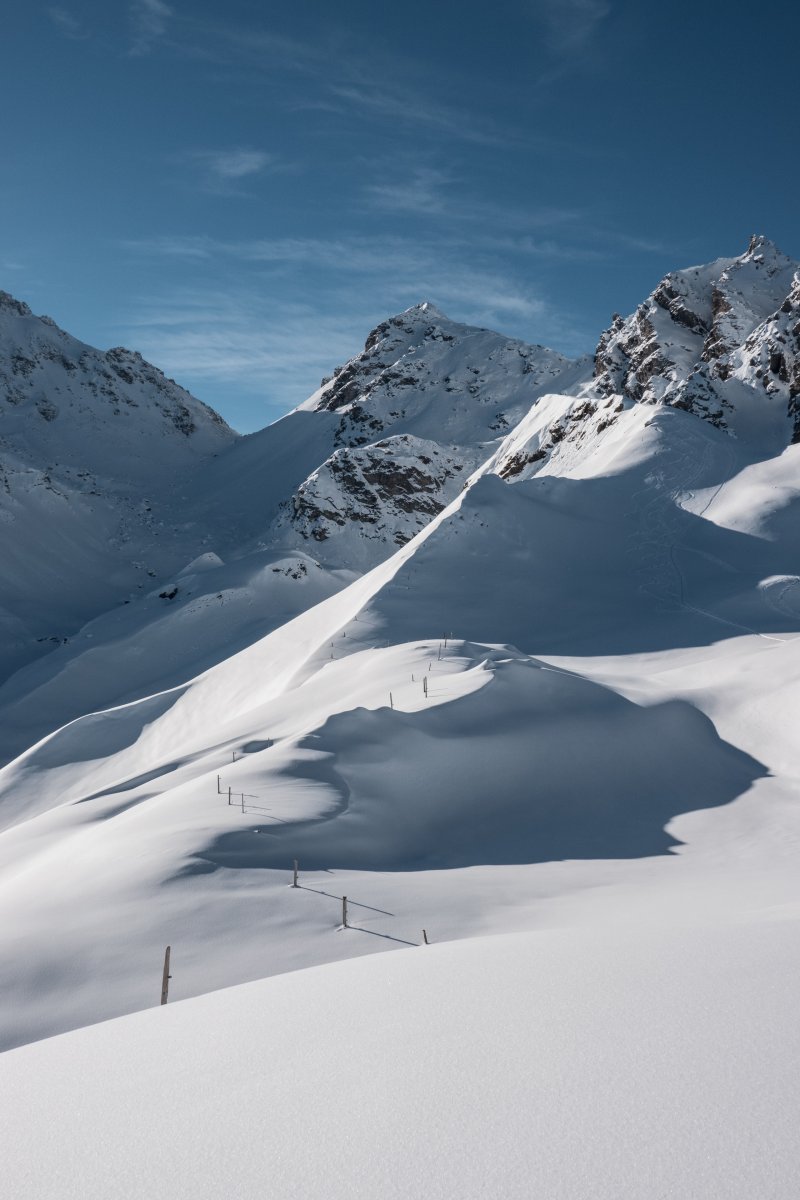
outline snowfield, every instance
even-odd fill
[[[328,1200],[429,1197],[446,1200],[500,1195],[521,1200],[536,1194],[558,1200],[665,1200],[676,1196],[720,1200],[789,1200],[797,1190],[797,1125],[800,1118],[797,913],[715,925],[699,923],[656,930],[608,929],[588,935],[561,930],[480,938],[298,972],[128,1017],[10,1052],[1,1059],[5,1189],[18,1200],[120,1200],[162,1192],[181,1200],[324,1196]]]
[[[8,1194],[15,1197],[264,1196],[387,1197],[794,1198],[800,1191],[796,1146],[800,779],[795,720],[800,700],[799,436],[800,270],[764,238],[754,238],[744,255],[669,275],[632,316],[603,333],[593,364],[454,323],[425,303],[383,323],[303,407],[252,438],[238,438],[195,400],[127,351],[91,352],[7,297],[0,304],[0,332],[13,362],[0,511],[13,569],[0,587],[0,618],[10,631],[0,696],[0,1087]],[[121,468],[128,422],[158,445],[151,462]],[[42,411],[37,371],[63,396],[56,414]],[[165,946],[173,951],[169,1006],[157,1006]],[[94,434],[92,476],[82,476],[81,436]]]

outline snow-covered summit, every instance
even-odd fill
[[[651,404],[659,401],[697,414],[717,426],[737,432],[737,409],[748,409],[753,399],[759,400],[766,417],[779,411],[787,418],[800,390],[797,356],[798,338],[792,298],[799,266],[764,236],[753,236],[743,255],[670,273],[627,320],[617,316],[601,337],[595,357],[595,387],[602,396],[618,394],[627,400]],[[779,313],[790,319],[781,322]]]
[[[230,444],[236,437],[219,415],[133,351],[118,347],[102,352],[70,336],[47,317],[35,317],[28,305],[5,292],[0,293],[0,401],[2,449],[35,468],[50,464],[142,485],[164,470],[180,468],[181,461],[216,452]]]
[[[564,389],[574,382],[576,364],[557,352],[451,320],[429,302],[422,302],[380,323],[369,334],[362,352],[335,370],[299,411],[337,414],[331,454],[299,487],[276,529],[293,528],[295,536],[325,544],[323,554],[343,555],[362,566],[371,564],[414,535],[455,496],[473,470],[486,460],[508,431],[514,428],[544,392]]]

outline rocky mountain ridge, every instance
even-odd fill
[[[427,302],[376,325],[362,351],[332,373],[303,405],[260,433],[239,438],[217,415],[130,350],[94,351],[4,292],[0,298],[0,511],[8,567],[0,584],[4,698],[58,686],[60,720],[72,719],[79,688],[65,682],[91,656],[95,707],[130,699],[131,690],[109,665],[121,652],[133,656],[149,640],[172,647],[169,655],[153,654],[163,687],[190,674],[200,644],[204,663],[215,661],[228,645],[245,645],[383,561],[429,526],[483,472],[514,486],[536,476],[582,477],[624,460],[661,405],[700,417],[740,466],[781,453],[800,429],[800,288],[797,265],[764,239],[755,237],[743,255],[671,273],[627,320],[615,318],[592,359],[572,362],[556,352],[452,321]],[[39,728],[28,713],[11,741],[16,747]],[[133,695],[147,691],[148,678],[135,671]],[[196,579],[189,565],[201,559],[211,566]],[[38,659],[25,677],[10,675]]]
[[[735,432],[735,412],[747,393],[781,403],[793,422],[794,438],[800,435],[795,418],[800,385],[800,267],[763,236],[753,236],[744,255],[670,273],[627,320],[617,315],[601,337],[596,351],[593,388],[602,396],[618,394],[628,401],[651,404],[661,402],[692,412],[720,428]]]

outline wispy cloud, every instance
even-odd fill
[[[114,337],[130,344],[213,405],[215,390],[239,389],[243,395],[261,397],[263,410],[262,424],[301,402],[316,389],[321,378],[360,348],[371,321],[365,311],[354,313],[348,308],[321,313],[305,302],[273,303],[260,290],[233,284],[227,288],[174,290],[155,300],[140,298],[126,323],[114,330]]]
[[[391,85],[386,79],[382,81],[350,83],[333,83],[328,86],[329,93],[345,104],[351,112],[380,119],[386,118],[406,124],[412,124],[455,139],[492,146],[507,144],[515,140],[509,128],[500,128],[495,123],[471,113],[435,102],[430,96],[411,93],[408,87]]]
[[[543,22],[550,51],[560,55],[574,53],[585,49],[611,10],[611,4],[606,0],[534,0],[533,13]]]
[[[173,14],[173,9],[161,0],[133,0],[129,8],[129,17],[133,36],[130,51],[131,55],[136,56],[147,54],[158,41],[165,35],[169,19]]]
[[[442,212],[447,205],[442,189],[452,182],[452,177],[440,169],[420,166],[394,180],[367,184],[364,190],[365,197],[371,206],[388,212],[426,215]]]
[[[263,151],[244,148],[235,148],[230,150],[197,152],[195,156],[197,160],[205,164],[212,173],[221,179],[236,180],[259,173],[275,162],[273,156]]]
[[[89,32],[75,16],[69,10],[59,7],[48,7],[47,13],[51,21],[63,36],[73,40],[85,40],[90,36]]]
[[[251,195],[244,186],[264,174],[291,171],[293,167],[267,151],[245,146],[236,146],[225,149],[192,150],[175,155],[173,163],[183,169],[189,167],[200,180],[200,186],[206,191],[216,195],[231,197]]]

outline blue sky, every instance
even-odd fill
[[[800,258],[795,90],[800,8],[783,0],[710,4],[621,0],[496,0],[490,5],[431,0],[259,3],[255,1],[60,0],[8,6],[0,54],[3,153],[0,177],[0,285],[94,346],[124,344],[140,350],[244,431],[258,428],[303,399],[334,366],[356,352],[379,319],[428,298],[455,319],[482,324],[574,354],[591,350],[613,311],[630,311],[669,269],[743,251],[751,232],[762,232]]]

